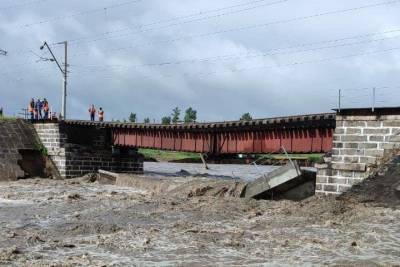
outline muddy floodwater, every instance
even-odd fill
[[[367,201],[363,203],[351,199],[341,200],[315,197],[302,202],[279,201],[281,202],[247,200],[224,194],[207,179],[185,177],[180,179],[180,185],[169,191],[147,188],[127,187],[94,183],[83,178],[63,181],[34,179],[0,183],[0,265],[9,266],[296,266],[300,265],[375,266],[394,266],[400,264],[400,211],[397,207],[386,208]]]

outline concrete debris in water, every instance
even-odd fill
[[[208,178],[205,176],[187,176],[186,171],[181,170],[179,177],[158,177],[142,175],[135,176],[131,175],[118,174],[106,171],[100,170],[97,179],[101,184],[112,184],[122,186],[129,186],[144,190],[151,190],[155,194],[165,193],[166,194],[174,195],[178,192],[188,191],[187,197],[210,195],[208,196],[233,197],[243,197],[261,199],[282,199],[301,200],[314,195],[316,172],[302,171],[295,161],[277,169],[268,174],[261,177],[252,182],[246,182],[241,180]]]

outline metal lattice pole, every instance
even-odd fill
[[[61,65],[56,58],[53,52],[47,43],[48,42],[44,42],[44,44],[39,49],[43,50],[45,46],[49,51],[52,57],[51,61],[57,62],[56,63],[63,76],[63,81],[62,100],[61,117],[62,119],[66,119],[66,112],[67,108],[66,107],[67,87],[67,68],[68,64],[67,60],[68,52],[67,43],[66,41],[59,44],[64,44],[65,50],[65,52],[64,57],[65,55],[64,64],[64,70]]]

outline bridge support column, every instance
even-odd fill
[[[43,145],[46,149],[49,157],[57,168],[61,177],[66,178],[80,177],[86,174],[96,172],[100,169],[108,171],[123,173],[143,173],[143,157],[133,149],[124,149],[114,148],[111,144],[110,135],[106,129],[101,128],[79,127],[70,126],[61,122],[59,123],[38,123],[34,124],[35,129]]]
[[[400,146],[400,109],[396,108],[381,108],[374,111],[367,109],[346,109],[337,114],[336,119],[336,127],[333,142],[332,156],[326,159],[325,164],[318,165],[317,184],[317,193],[330,194],[340,194],[349,190],[352,186],[361,182],[375,173],[381,165],[392,158],[394,154],[398,153]]]

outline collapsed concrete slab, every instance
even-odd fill
[[[264,175],[252,182],[248,183],[242,194],[242,196],[246,198],[265,199],[279,199],[300,200],[311,196],[315,194],[315,186],[316,172],[308,170],[301,170],[296,161],[294,161],[269,173]]]
[[[395,194],[399,200],[400,198],[400,185],[396,187],[395,190]]]

